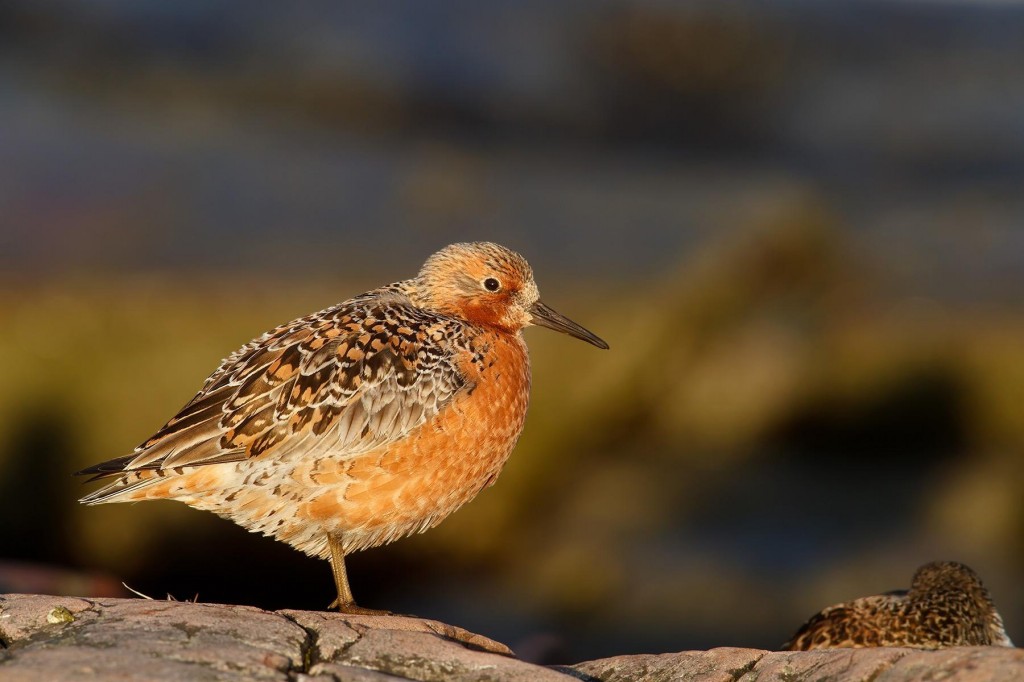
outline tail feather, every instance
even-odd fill
[[[83,483],[86,483],[124,473],[126,466],[138,455],[132,454],[105,461],[75,472],[75,476],[86,475],[92,475]]]
[[[105,486],[79,499],[80,504],[93,505],[112,502],[130,501],[124,498],[128,493],[164,478],[159,472],[151,470],[124,472],[121,477]],[[114,474],[111,473],[101,474],[106,477]]]

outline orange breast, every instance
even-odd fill
[[[297,510],[299,517],[341,533],[347,552],[379,544],[434,526],[496,479],[522,431],[529,399],[530,379],[527,349],[519,335],[493,333],[478,337],[478,353],[467,353],[461,362],[464,375],[470,379],[469,386],[429,421],[398,442],[342,462],[323,461],[310,476],[323,486],[307,497]]]

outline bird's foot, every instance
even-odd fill
[[[343,614],[398,617],[411,620],[415,622],[394,623],[393,627],[397,629],[432,633],[470,648],[511,657],[515,656],[512,650],[506,645],[478,634],[473,633],[456,626],[407,614],[397,614],[389,611],[364,608],[352,602],[341,603],[340,599],[335,599],[328,608],[337,610]]]
[[[328,607],[328,609],[335,609],[341,613],[353,615],[388,616],[396,615],[394,613],[386,610],[379,610],[362,607],[353,602],[343,603],[337,598]]]

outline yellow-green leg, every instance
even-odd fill
[[[344,561],[345,557],[340,538],[333,535],[328,535],[328,542],[331,553],[330,561],[337,590],[337,599],[327,608],[336,608],[343,613],[367,615],[390,615],[391,612],[364,608],[357,605],[354,600],[348,580]]]

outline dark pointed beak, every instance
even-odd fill
[[[532,316],[531,320],[533,324],[565,333],[576,338],[587,342],[601,349],[609,349],[608,344],[603,340],[588,330],[544,304],[539,300],[527,310]]]

